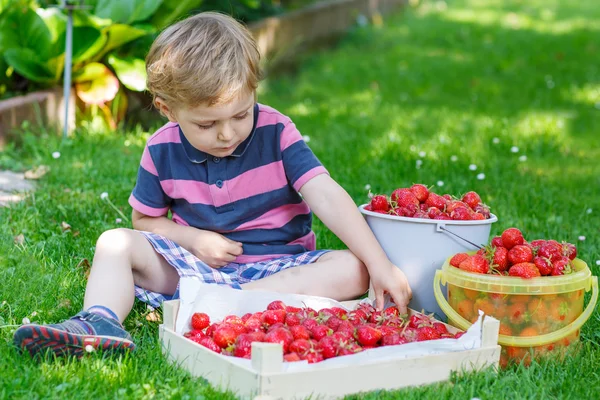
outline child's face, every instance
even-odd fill
[[[185,136],[192,145],[199,150],[216,157],[225,157],[231,155],[239,145],[250,135],[253,125],[254,115],[255,94],[252,92],[239,96],[229,103],[221,105],[211,106],[202,105],[194,108],[180,107],[167,114],[172,122],[177,122]]]

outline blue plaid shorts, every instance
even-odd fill
[[[163,236],[148,232],[138,231],[147,238],[159,255],[163,256],[168,263],[176,269],[180,277],[192,277],[204,282],[231,286],[237,289],[241,289],[241,284],[260,279],[289,268],[313,263],[330,250],[317,250],[264,261],[244,264],[230,263],[218,269],[212,268],[185,249],[169,239]],[[177,299],[179,298],[179,286],[172,296],[149,291],[135,285],[135,296],[140,300],[156,308],[160,306],[163,301]]]

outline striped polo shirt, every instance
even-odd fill
[[[305,183],[319,174],[328,173],[307,145],[291,120],[274,109],[261,104],[255,104],[252,133],[235,150],[233,154],[224,158],[215,157],[194,148],[184,136],[178,124],[167,123],[149,138],[143,153],[135,187],[129,199],[130,205],[140,213],[153,217],[164,216],[171,212],[173,221],[179,224],[220,233],[232,240],[243,243],[243,254],[237,257],[236,263],[255,262],[315,250],[316,242],[312,226],[312,212],[298,192]]]

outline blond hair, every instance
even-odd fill
[[[165,29],[156,39],[152,45],[146,58],[147,86],[154,99],[159,97],[172,107],[180,106],[195,107],[201,105],[213,105],[227,103],[245,92],[254,92],[260,79],[260,54],[256,43],[248,29],[231,17],[226,15],[214,12],[204,12],[185,19]]]

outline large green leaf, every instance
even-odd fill
[[[14,6],[7,9],[2,15],[0,22],[0,52],[4,49],[19,48],[30,49],[35,54],[35,58],[43,60],[48,58],[53,49],[52,44],[52,36],[50,31],[43,20],[33,9],[20,6]]]
[[[58,8],[39,8],[35,11],[45,23],[51,35],[52,49],[48,51],[50,56],[57,56],[65,51],[64,33],[66,28],[67,18]]]
[[[163,0],[161,6],[153,16],[151,22],[159,31],[176,20],[186,16],[192,10],[199,8],[203,1],[204,0]]]
[[[73,63],[84,62],[89,60],[101,51],[107,42],[107,38],[101,31],[94,27],[89,26],[73,27]]]
[[[128,24],[139,21],[142,21],[154,14],[161,4],[163,0],[98,0],[94,14],[99,17],[112,19],[111,20],[116,23],[123,23]]]
[[[102,33],[106,40],[101,52],[100,52],[94,57],[95,61],[100,59],[111,50],[119,48],[125,44],[146,35],[151,32],[124,24],[113,24],[103,29]]]
[[[12,1],[13,0],[0,0],[0,14],[5,10]]]
[[[113,100],[119,89],[119,81],[106,66],[103,66],[103,71],[99,75],[96,70],[95,72],[93,80],[82,81],[75,84],[76,92],[80,99],[87,104],[102,105],[112,100]]]
[[[13,67],[16,72],[28,79],[32,81],[44,83],[55,83],[57,80],[55,71],[52,71],[45,63],[41,61],[34,51],[29,49],[13,48],[5,51],[4,56],[8,64]]]
[[[114,54],[111,54],[108,58],[108,63],[115,71],[117,76],[122,84],[129,89],[135,91],[142,91],[146,89],[146,73],[145,62],[143,59],[132,57],[121,58]]]

